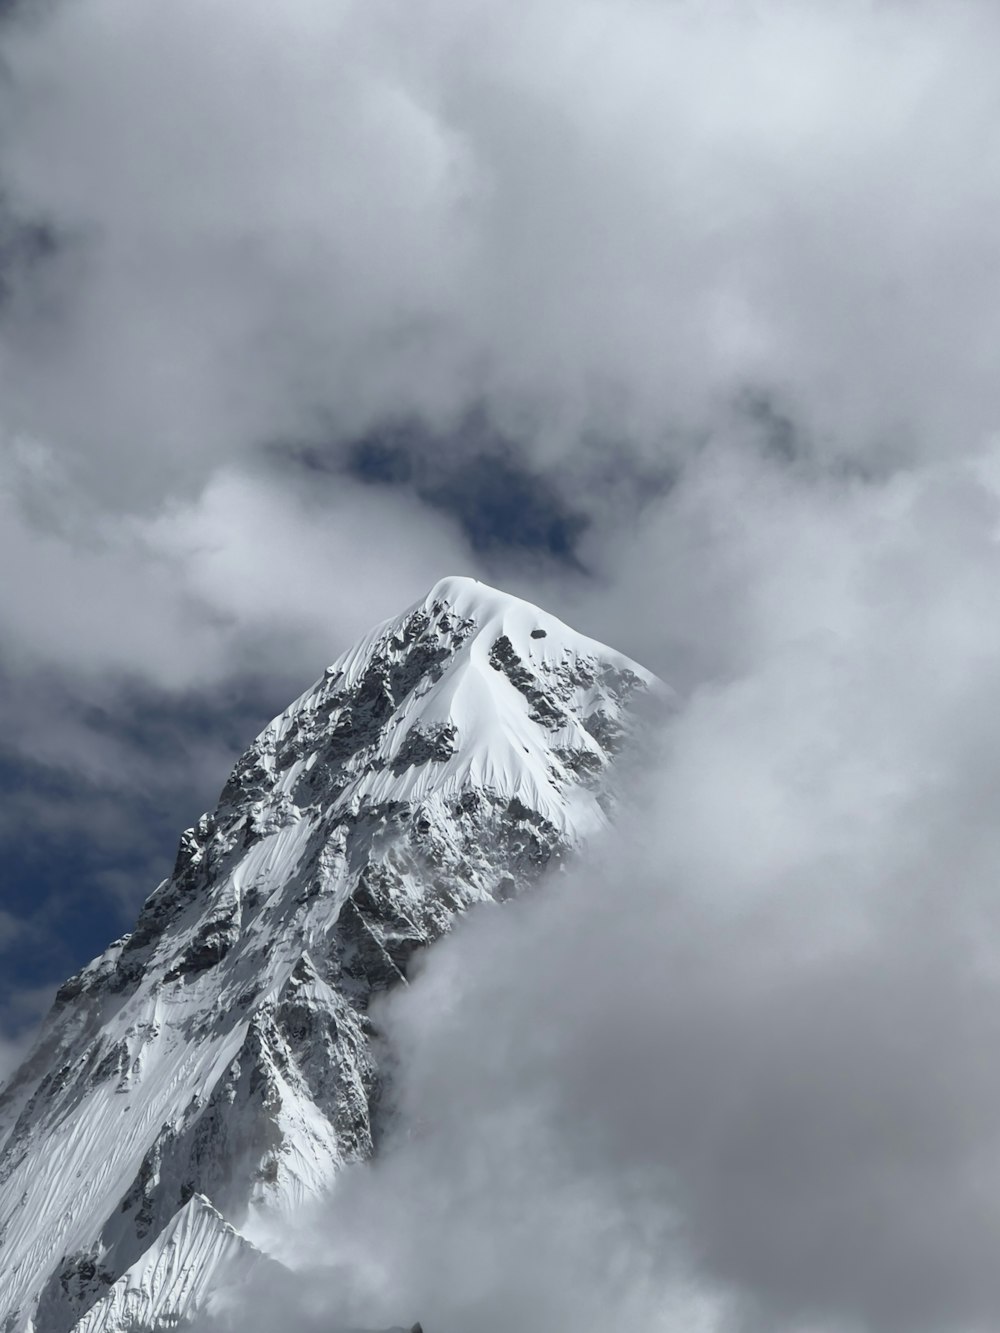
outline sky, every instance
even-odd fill
[[[576,887],[455,941],[482,958],[471,981],[441,951],[398,1022],[407,1092],[440,1134],[358,1185],[357,1215],[391,1236],[397,1278],[385,1300],[430,1305],[446,1329],[521,1278],[541,1326],[597,1327],[626,1289],[640,1322],[673,1291],[684,1327],[863,1333],[984,1328],[997,1305],[993,1029],[1000,567],[1000,89],[995,78],[1000,12],[990,0],[510,0],[333,1],[14,1],[0,9],[0,666],[0,1073],[19,1053],[57,983],[122,931],[171,864],[178,833],[213,802],[235,757],[259,729],[376,620],[399,612],[446,573],[469,573],[520,594],[642,661],[675,686],[684,706],[639,800],[640,830]],[[498,1203],[452,1309],[422,1284],[458,1243],[447,1214],[474,1177]],[[386,1191],[429,1189],[425,1176],[446,1142],[458,1142],[422,1247],[387,1227]],[[497,1220],[549,1199],[579,1230],[529,1229],[504,1249]],[[461,1078],[459,1127],[439,1091],[485,1049],[510,1052],[509,1078]],[[494,1151],[477,1157],[485,1087],[506,1111]],[[538,961],[511,1004],[491,1003],[520,956]],[[594,1246],[625,1265],[592,1282]],[[465,1018],[435,1027],[443,993]],[[603,1006],[580,979],[604,968]],[[527,1166],[505,1184],[512,1146]]]

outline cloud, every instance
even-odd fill
[[[81,678],[93,679],[110,670],[160,688],[178,690],[212,684],[238,668],[237,656],[247,640],[258,639],[258,670],[287,660],[293,642],[301,664],[319,663],[376,619],[419,595],[440,567],[462,560],[462,543],[447,523],[424,516],[397,497],[382,497],[346,477],[324,494],[322,505],[261,469],[256,475],[221,470],[196,497],[171,500],[142,518],[81,506],[71,480],[49,452],[13,443],[6,454],[5,522],[2,527],[5,563],[23,568],[26,577],[7,581],[0,595],[0,612],[10,636],[5,647],[10,667],[30,669],[40,661],[71,668]],[[267,658],[266,637],[282,639]]]
[[[482,447],[459,427],[473,407],[528,456],[538,481],[592,527],[592,571],[612,581],[617,540],[709,438],[760,443],[748,421],[766,404],[794,452],[872,470],[983,450],[996,427],[997,245],[989,220],[1000,190],[990,143],[994,81],[988,56],[998,17],[987,3],[740,5],[548,0],[524,9],[438,0],[420,20],[390,4],[177,4],[162,13],[109,0],[16,13],[4,24],[0,172],[6,235],[0,357],[6,448],[40,473],[6,489],[6,559],[31,571],[47,613],[10,594],[1,611],[27,656],[63,663],[71,657],[178,689],[231,672],[230,627],[244,616],[263,623],[278,569],[344,566],[360,533],[348,515],[366,513],[386,552],[354,603],[395,609],[411,586],[388,571],[412,545],[435,571],[465,564],[463,539],[397,495],[363,496],[349,483],[310,507],[290,456],[262,476],[261,451],[275,444],[315,443],[347,461],[357,437],[394,420],[422,421],[422,448],[449,456]],[[243,552],[240,564],[204,549],[224,536]],[[269,537],[251,562],[245,535],[264,523]],[[247,608],[250,580],[261,581],[261,612]]]
[[[256,733],[371,624],[422,596],[445,568],[468,568],[463,542],[447,520],[430,518],[404,497],[383,497],[344,477],[311,492],[304,481],[277,476],[266,466],[219,469],[196,494],[167,497],[146,515],[107,507],[76,486],[73,470],[54,450],[10,439],[0,446],[0,557],[9,574],[0,587],[0,776],[6,791],[0,833],[7,873],[7,906],[42,936],[0,983],[0,1006],[22,986],[59,981],[131,924],[138,905],[169,870],[179,832],[215,802],[231,764]],[[90,903],[85,929],[75,924],[83,901]]]
[[[675,493],[674,511],[697,531],[713,516],[716,535],[688,595],[725,635],[717,673],[687,689],[652,770],[636,776],[629,816],[597,855],[512,905],[475,912],[429,952],[409,988],[393,993],[376,1017],[391,1046],[392,1117],[377,1161],[341,1176],[331,1203],[282,1236],[282,1258],[301,1266],[302,1330],[319,1321],[374,1327],[418,1319],[439,1331],[643,1328],[848,1333],[981,1333],[995,1320],[1000,1078],[996,1069],[1000,983],[996,897],[1000,642],[992,609],[1000,567],[1000,471],[996,457],[882,480],[792,478],[784,463],[708,454]]]
[[[51,1002],[54,991],[54,987],[23,987],[10,996],[4,995],[0,1010],[0,1092],[30,1050],[42,1017]],[[23,938],[25,934],[20,923],[9,919],[5,916],[0,928],[4,933],[0,940],[0,949],[4,948],[12,933]]]
[[[823,449],[868,457],[970,446],[995,425],[996,238],[988,223],[1000,186],[990,150],[995,12],[987,3],[714,5],[547,1],[517,15],[498,5],[438,2],[420,20],[390,5],[197,6],[184,2],[161,14],[112,0],[89,0],[7,28],[1,175],[20,215],[52,224],[61,253],[12,300],[3,338],[7,410],[20,427],[85,453],[92,484],[121,498],[196,476],[267,438],[329,423],[348,434],[396,411],[450,420],[480,398],[563,464],[590,430],[657,452],[716,418],[721,403],[748,386],[779,390]]]
[[[167,857],[181,828],[213,801],[234,758],[260,728],[370,625],[420,597],[444,569],[466,566],[462,541],[448,522],[422,514],[403,497],[384,497],[347,478],[325,487],[321,499],[267,471],[220,470],[197,496],[168,500],[152,515],[137,516],[86,502],[53,452],[13,443],[0,458],[0,560],[15,574],[0,585],[0,664],[5,682],[0,710],[0,761],[22,768],[0,822],[0,837],[12,843],[26,835],[48,845],[57,827],[119,863],[126,846],[139,855],[144,871]],[[157,881],[137,873],[128,900],[134,906]],[[179,824],[165,832],[154,807],[174,812]]]
[[[21,924],[8,911],[0,909],[0,952],[6,951],[18,938],[21,933]]]
[[[5,1038],[0,1038],[0,1089],[17,1066],[24,1053],[20,1045],[9,1041]]]
[[[23,662],[69,663],[178,690],[229,677],[234,660],[285,634],[299,569],[336,571],[314,594],[349,604],[344,567],[364,541],[363,583],[334,638],[346,644],[374,599],[386,615],[415,594],[411,563],[428,584],[445,569],[469,567],[466,541],[415,494],[364,494],[349,480],[311,496],[285,445],[314,444],[348,464],[357,439],[396,420],[419,421],[424,451],[474,456],[499,431],[578,526],[590,519],[589,571],[602,579],[610,618],[622,556],[644,502],[647,526],[667,523],[669,483],[710,440],[775,448],[869,473],[986,450],[1000,414],[993,364],[997,335],[997,155],[991,151],[995,9],[985,2],[713,5],[545,1],[527,9],[439,0],[420,19],[390,4],[177,4],[162,13],[112,0],[85,0],[11,15],[0,32],[6,76],[0,86],[3,298],[0,316],[5,561],[25,570],[0,607]],[[494,550],[490,573],[544,588],[543,570],[523,570]],[[566,570],[552,581],[559,604],[583,596]],[[472,408],[493,428],[483,438],[460,428]]]

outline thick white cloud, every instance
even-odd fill
[[[12,1039],[0,1031],[0,1091],[11,1075],[16,1069],[27,1052],[29,1044],[29,1033],[18,1039]],[[33,1024],[38,1019],[37,1004],[32,1005],[32,1000],[38,1001],[38,996],[25,995],[20,998],[26,1003],[22,1006],[28,1010],[28,1016]],[[6,931],[7,921],[3,919],[0,923],[0,932]],[[0,933],[0,948],[6,943]],[[20,1026],[24,1021],[24,1015],[19,1013]],[[5,1022],[13,1016],[4,1014]],[[46,1003],[50,998],[50,994],[46,994]]]
[[[203,688],[240,669],[239,649],[248,641],[254,644],[256,669],[291,667],[313,669],[376,621],[421,595],[441,568],[463,563],[463,544],[449,524],[346,478],[321,486],[321,498],[311,502],[303,487],[288,487],[279,473],[218,471],[199,494],[169,500],[151,514],[113,513],[82,500],[55,456],[41,449],[12,446],[0,460],[0,560],[19,575],[0,584],[0,616],[9,634],[4,648],[14,666],[50,662],[84,679],[112,670],[164,689]]]
[[[290,1261],[325,1266],[278,1295],[286,1312],[298,1290],[301,1329],[421,1320],[442,1333],[628,1327],[715,1332],[806,1329],[834,1333],[986,1333],[1000,1298],[994,1255],[1000,1239],[1000,1082],[994,1054],[1000,1031],[996,792],[1000,783],[1000,635],[993,610],[1000,572],[1000,469],[941,467],[915,480],[813,482],[776,464],[747,478],[745,458],[707,457],[675,498],[675,511],[718,524],[702,569],[690,567],[706,615],[729,629],[725,668],[687,692],[652,769],[640,775],[622,826],[599,855],[507,908],[482,909],[430,952],[409,990],[395,992],[377,1016],[397,1056],[390,1068],[396,1118],[378,1161],[345,1176],[329,1209],[284,1239]],[[723,502],[740,478],[738,516]]]
[[[253,461],[262,444],[291,439],[332,440],[397,413],[450,423],[477,400],[549,469],[569,501],[590,511],[613,554],[594,541],[595,570],[614,578],[618,526],[633,516],[612,502],[606,476],[678,465],[706,438],[735,435],[740,394],[765,392],[789,415],[796,449],[872,468],[979,452],[1000,418],[993,354],[1000,334],[1000,243],[990,222],[1000,198],[993,66],[998,17],[989,3],[692,4],[553,0],[530,6],[436,2],[418,14],[395,4],[126,4],[121,0],[81,0],[5,24],[0,179],[12,214],[49,225],[60,243],[47,261],[20,262],[11,246],[0,327],[0,381],[7,438],[35,440],[52,461],[34,491],[58,487],[41,532],[20,486],[5,492],[5,559],[43,592],[29,616],[10,588],[3,611],[25,653],[59,663],[74,654],[175,687],[230,670],[224,626],[262,611],[290,568],[342,570],[372,500],[346,487],[325,512],[296,510],[276,468],[263,483]],[[399,537],[367,572],[355,606],[393,609],[417,581],[391,577],[404,538],[433,575],[463,561],[460,542],[391,504],[364,528]],[[269,539],[238,561],[267,497]],[[198,531],[212,509],[223,511],[215,534]],[[224,529],[231,553],[206,551]]]
[[[619,603],[617,538],[635,519],[612,483],[639,463],[662,478],[708,439],[739,434],[741,394],[766,394],[789,418],[794,449],[872,469],[979,452],[1000,418],[993,352],[1000,338],[1000,242],[991,221],[1000,198],[993,60],[998,18],[990,3],[693,4],[548,0],[528,7],[440,0],[417,13],[395,4],[127,4],[120,0],[83,0],[7,21],[0,35],[7,74],[0,89],[0,181],[11,215],[50,226],[58,247],[47,259],[8,245],[0,329],[4,434],[48,461],[25,494],[25,450],[4,465],[4,563],[23,571],[0,609],[25,658],[62,665],[73,658],[177,688],[230,671],[229,628],[265,620],[276,583],[296,594],[287,570],[334,571],[325,588],[346,607],[345,568],[361,526],[380,535],[340,641],[359,629],[362,608],[394,609],[418,581],[391,571],[411,562],[424,582],[464,560],[461,542],[388,501],[383,516],[347,483],[326,511],[300,506],[290,464],[262,479],[255,460],[262,444],[306,438],[326,443],[398,413],[448,424],[479,400],[596,523],[590,563]],[[646,514],[646,529],[668,523],[670,500]]]
[[[700,429],[721,399],[749,383],[778,388],[822,445],[851,454],[967,446],[996,421],[997,239],[990,221],[1000,195],[992,57],[999,20],[988,3],[712,5],[546,1],[532,6],[438,3],[417,15],[393,4],[174,5],[166,12],[113,0],[85,0],[8,35],[1,170],[14,207],[54,222],[71,244],[40,290],[25,294],[6,342],[8,410],[39,432],[101,459],[100,485],[124,494],[206,466],[266,436],[308,427],[320,410],[343,429],[397,409],[449,415],[483,392],[499,412],[572,449],[584,424],[654,447],[678,424]]]

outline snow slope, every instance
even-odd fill
[[[177,1213],[153,1244],[84,1316],[77,1325],[78,1333],[110,1333],[121,1329],[149,1328],[192,1318],[203,1307],[216,1277],[224,1268],[228,1282],[237,1279],[240,1271],[253,1263],[258,1252],[199,1194],[195,1194]]]
[[[0,1097],[0,1329],[7,1333],[106,1333],[173,1326],[199,1309],[221,1264],[254,1262],[256,1223],[322,1192],[344,1162],[371,1154],[379,1091],[376,1033],[368,1009],[372,994],[403,981],[410,956],[447,930],[454,915],[477,901],[504,900],[561,860],[607,820],[611,761],[633,733],[644,703],[659,706],[670,693],[644,669],[529,604],[465,578],[449,578],[401,616],[379,626],[265,729],[236,765],[215,810],[182,836],[173,874],[147,899],[134,930],[61,987],[36,1048]]]

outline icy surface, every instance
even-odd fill
[[[611,761],[633,731],[642,708],[668,699],[668,691],[641,667],[532,606],[469,579],[451,577],[403,615],[376,628],[267,728],[239,760],[214,810],[182,836],[173,874],[147,900],[134,930],[61,987],[36,1048],[0,1098],[0,1328],[6,1333],[107,1333],[174,1326],[199,1308],[221,1263],[251,1261],[247,1235],[266,1234],[266,1219],[324,1191],[343,1163],[370,1154],[380,1086],[368,1002],[374,993],[403,981],[411,955],[447,930],[454,915],[477,901],[503,901],[556,864],[606,821]]]

